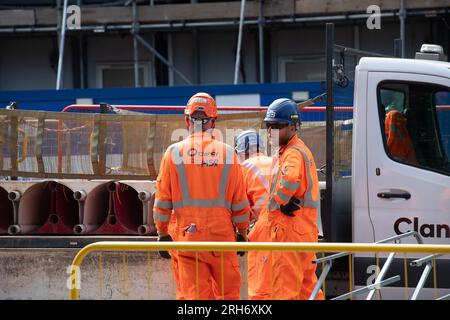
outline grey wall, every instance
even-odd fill
[[[199,35],[199,46],[200,72],[200,80],[201,84],[232,84],[234,80],[235,58],[235,52],[237,44],[237,33],[233,31],[202,31]],[[248,32],[244,32],[242,51],[244,60],[241,60],[245,67],[247,80],[247,83],[256,83],[256,77],[257,63],[255,55],[255,44],[254,37]],[[240,76],[239,83],[242,83],[242,79]]]
[[[86,42],[88,60],[87,64],[88,74],[88,86],[91,88],[96,88],[96,64],[101,63],[122,62],[133,63],[133,40],[131,35],[125,35],[123,36],[115,34],[117,35],[93,35],[89,36]],[[144,48],[140,45],[138,45],[139,51],[139,62],[147,62],[152,64],[153,59],[151,54]],[[148,34],[143,37],[152,45],[151,35]]]
[[[448,29],[443,28],[442,20],[437,20],[433,18],[426,19],[415,17],[408,17],[406,21],[406,41],[405,46],[406,54],[406,58],[414,58],[415,52],[419,51],[422,43],[432,42],[444,46],[444,51],[448,43]],[[393,54],[394,46],[394,39],[400,38],[400,27],[398,19],[381,19],[381,30],[370,30],[366,28],[365,24],[360,24],[361,36],[360,35],[361,49],[387,54]]]
[[[174,63],[176,67],[195,83],[206,84],[232,84],[234,79],[235,57],[235,52],[237,44],[237,32],[230,30],[217,30],[213,31],[199,30],[196,37],[193,32],[175,33],[173,36],[173,47]],[[244,28],[243,39],[241,51],[242,55],[241,62],[244,65],[246,77],[246,83],[257,83],[257,77],[258,63],[256,53],[257,47],[254,30],[249,30]],[[177,76],[175,78],[175,84],[186,84],[182,79]],[[243,83],[242,76],[239,76],[239,83]]]
[[[272,81],[277,82],[282,81],[279,76],[280,60],[289,57],[305,58],[316,57],[325,61],[325,29],[323,25],[315,25],[306,27],[302,26],[283,28],[277,28],[271,31],[271,66],[272,64],[271,75]],[[352,25],[344,25],[340,26],[336,26],[335,34],[336,42],[348,46],[354,47],[354,30]],[[322,71],[325,72],[325,64]]]
[[[58,50],[56,37],[41,37],[37,36],[31,37],[0,37],[0,90],[23,90],[46,89],[54,89],[56,86],[56,77],[58,61]],[[70,50],[66,46],[64,66],[64,88],[73,88],[71,54]]]
[[[173,63],[176,68],[186,77],[193,83],[197,83],[198,79],[198,63],[196,55],[197,53],[195,49],[196,45],[196,38],[193,32],[177,32],[172,34],[172,47]],[[182,78],[175,74],[174,75],[174,85],[186,85],[186,82]]]

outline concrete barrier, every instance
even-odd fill
[[[96,252],[88,255],[81,266],[80,299],[97,300],[105,299],[110,300],[168,300],[175,299],[175,284],[172,274],[170,260],[160,258],[158,252]],[[69,292],[67,285],[69,281],[68,268],[79,249],[0,249],[0,300],[38,299],[51,300],[68,300]],[[246,298],[245,257],[239,257],[244,282],[241,289],[241,297]]]

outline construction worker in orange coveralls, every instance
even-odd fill
[[[273,155],[272,169],[270,178],[269,198],[267,204],[263,209],[254,228],[249,236],[251,242],[263,241],[278,242],[318,242],[318,229],[316,221],[319,201],[319,188],[315,162],[310,151],[304,143],[297,135],[297,130],[300,124],[300,118],[295,101],[288,99],[277,99],[269,106],[264,121],[267,128]],[[316,272],[316,265],[311,262],[316,257],[314,252],[294,252],[272,251],[266,256],[261,256],[260,261],[256,261],[253,266],[249,266],[249,299],[309,299],[317,282]],[[314,299],[324,299],[323,294],[320,290]],[[251,273],[258,275],[252,277]]]
[[[186,139],[169,147],[162,160],[157,182],[157,188],[154,209],[154,219],[160,241],[173,241],[168,232],[169,222],[173,213],[176,217],[173,240],[178,241],[236,241],[236,228],[241,238],[246,242],[250,210],[245,191],[242,174],[237,158],[232,147],[214,138],[214,128],[217,117],[217,108],[215,100],[207,93],[198,93],[191,97],[185,110],[186,123],[190,134]],[[197,299],[240,299],[240,289],[242,281],[236,252],[177,251],[177,266],[172,267],[177,282],[178,298],[190,300]],[[163,256],[167,256],[168,252],[160,252]]]
[[[385,119],[385,131],[387,142],[388,149],[391,155],[395,158],[406,162],[412,164],[418,164],[415,154],[414,148],[411,137],[407,128],[407,118],[399,111],[394,108],[388,107]]]
[[[249,236],[249,241],[266,241],[263,234],[269,235],[269,229],[263,223],[262,225],[257,221],[262,211],[264,205],[267,205],[269,193],[269,182],[272,163],[272,158],[265,155],[266,148],[263,141],[255,130],[247,130],[238,135],[235,142],[235,150],[241,163],[247,195],[252,213],[250,218],[251,224]],[[269,272],[258,272],[263,266],[260,262],[270,256],[270,251],[263,251],[248,251],[248,291],[251,298],[255,289],[253,285],[259,283],[267,285],[270,283]],[[253,228],[258,231],[253,232]],[[262,239],[257,239],[259,235]],[[265,227],[265,232],[262,231]],[[264,280],[261,279],[265,276]]]

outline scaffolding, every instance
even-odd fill
[[[295,8],[292,17],[273,17],[269,18],[265,16],[265,10],[268,5],[264,0],[257,0],[258,18],[246,19],[246,0],[241,0],[239,20],[227,18],[216,21],[187,21],[140,24],[139,19],[139,7],[145,7],[137,5],[143,1],[135,0],[114,1],[114,4],[122,3],[124,7],[132,6],[132,20],[130,24],[116,24],[112,25],[102,24],[81,26],[69,31],[85,31],[102,32],[118,30],[128,31],[133,37],[134,86],[139,88],[139,64],[138,45],[141,45],[183,80],[187,85],[192,85],[193,81],[176,68],[172,62],[164,57],[156,48],[143,38],[140,32],[144,30],[154,30],[184,28],[213,27],[238,27],[236,50],[234,78],[234,84],[239,83],[239,72],[241,55],[242,39],[245,25],[258,25],[259,83],[264,83],[266,73],[264,68],[264,40],[265,24],[294,24],[315,22],[357,20],[362,20],[371,17],[370,13],[323,15],[299,16]],[[64,51],[67,27],[67,14],[68,0],[64,0],[62,7],[61,0],[56,0],[57,9],[61,12],[57,27],[22,27],[0,28],[0,33],[57,32],[59,36],[59,53],[56,86],[57,91],[63,87],[64,69]],[[408,16],[426,16],[430,14],[430,10],[407,10],[405,0],[401,0],[399,4],[399,10],[391,10],[387,12],[380,13],[380,17],[398,17],[400,22],[401,56],[405,56],[405,21]],[[436,3],[433,11],[434,15],[449,13],[449,6],[439,7],[440,3]],[[142,2],[154,6],[154,0]],[[304,3],[305,8],[313,5]],[[81,5],[80,0],[76,4]],[[193,5],[197,2],[192,0]]]

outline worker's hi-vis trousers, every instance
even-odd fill
[[[171,256],[171,261],[172,273],[175,281],[176,287],[176,299],[179,300],[183,300],[183,297],[180,288],[179,283],[180,283],[179,279],[178,262],[178,252],[176,251],[168,251]],[[168,229],[169,234],[172,238],[174,242],[177,240],[176,225],[176,216],[172,214]]]
[[[179,283],[180,283],[179,276],[178,257],[177,251],[169,251],[170,255],[171,255],[171,259],[172,273],[175,281],[176,289],[176,299],[179,300],[184,300],[183,296],[182,295]]]
[[[234,252],[199,252],[192,252],[186,256],[183,251],[177,254],[178,276],[179,299],[188,300],[204,300],[215,299],[236,300],[240,299],[240,290],[242,281],[237,254]]]
[[[308,300],[317,282],[316,272],[316,265],[311,262],[315,259],[315,252],[256,251],[249,252],[248,261],[248,277],[249,299],[258,300],[274,299],[279,300]],[[295,223],[291,223],[283,217],[282,219],[274,219],[268,222],[267,218],[258,220],[249,236],[250,242],[317,242],[317,233],[311,232],[300,232]],[[320,291],[316,298],[318,300],[324,299],[323,293]]]

